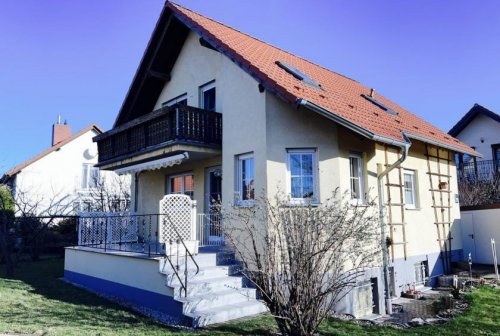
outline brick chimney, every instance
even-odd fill
[[[63,125],[61,122],[61,118],[62,117],[58,116],[58,120],[56,124],[53,125],[52,136],[52,146],[53,146],[63,141],[71,136],[71,128],[65,121]]]

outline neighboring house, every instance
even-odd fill
[[[206,251],[223,242],[217,218],[220,205],[251,206],[262,189],[271,196],[281,189],[289,195],[291,204],[318,204],[326,200],[336,188],[350,191],[353,205],[363,205],[373,196],[386,201],[381,205],[388,233],[382,237],[390,243],[388,263],[367,271],[352,293],[336,309],[359,316],[385,312],[384,289],[384,272],[389,284],[388,292],[395,296],[410,288],[423,287],[436,277],[451,270],[451,261],[462,259],[462,242],[456,222],[460,219],[457,195],[457,175],[454,159],[455,153],[478,156],[474,150],[356,81],[331,71],[173,3],[166,3],[112,130],[97,136],[99,168],[133,176],[133,209],[143,217],[123,218],[139,235],[135,238],[128,236],[130,250],[137,253],[110,252],[110,248],[127,249],[122,237],[115,236],[104,243],[94,243],[95,222],[82,223],[80,246],[66,249],[65,279],[135,306],[144,311],[158,311],[182,322],[206,325],[263,311],[253,297],[239,295],[242,284],[228,266],[218,266],[219,255]],[[171,241],[181,236],[195,256],[201,270],[186,281],[175,270],[177,245]],[[195,225],[189,221],[190,206],[178,206],[186,198],[195,200],[198,221]],[[169,224],[167,217],[149,215],[166,212],[175,224]],[[112,224],[107,231],[116,232],[118,227]]]
[[[100,173],[99,168],[95,167],[98,160],[97,145],[91,140],[97,135],[101,134],[102,130],[96,125],[91,125],[72,135],[70,125],[59,121],[53,125],[51,147],[32,158],[7,171],[0,179],[0,183],[8,185],[11,189],[16,203],[16,212],[40,216],[65,215],[74,214],[81,211],[90,211],[95,210],[98,199],[97,195],[101,193],[99,188],[104,188],[103,181],[113,182],[118,178],[116,174],[111,172]],[[124,183],[124,188],[130,189],[130,181]],[[107,183],[105,190],[109,191],[110,187]]]
[[[500,213],[500,115],[476,103],[457,123],[448,133],[469,145],[483,155],[481,158],[472,157],[465,155],[458,155],[457,160],[459,176],[458,182],[463,191],[461,195],[461,221],[463,245],[463,249],[466,256],[470,253],[474,263],[493,264],[493,258],[491,240],[495,238],[497,255],[500,255]]]

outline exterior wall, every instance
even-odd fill
[[[489,264],[494,264],[491,245],[491,238],[495,239],[496,245],[496,250],[497,258],[500,258],[500,207],[495,209],[472,210],[468,211],[461,211],[462,218],[461,222],[462,226],[462,237],[464,244],[464,260],[466,260],[470,252],[474,263]]]
[[[455,137],[468,145],[475,147],[477,151],[483,155],[483,160],[493,160],[491,145],[500,143],[500,123],[482,114],[479,114]],[[480,142],[482,138],[484,142]]]
[[[176,324],[190,321],[182,313],[182,303],[173,299],[173,293],[171,288],[165,286],[165,277],[159,273],[159,263],[157,259],[153,259],[133,257],[127,257],[123,255],[115,255],[75,248],[67,248],[65,255],[64,278],[67,281],[97,293],[141,312],[168,323]]]
[[[140,173],[138,178],[137,203],[137,212],[143,214],[159,214],[159,202],[167,192],[167,178],[170,176],[185,173],[193,173],[194,177],[194,198],[197,202],[197,211],[201,213],[206,211],[205,206],[205,169],[211,167],[221,165],[221,160],[219,156],[215,158],[199,161],[187,161],[177,166],[151,171],[144,171]],[[132,204],[135,205],[135,187],[132,194],[133,199]]]
[[[72,211],[72,203],[88,196],[87,192],[81,188],[82,174],[82,164],[87,163],[93,165],[97,163],[97,156],[92,157],[91,153],[97,153],[97,146],[91,139],[98,134],[94,131],[89,131],[65,145],[28,166],[21,171],[16,175],[15,192],[20,198],[22,193],[26,195],[26,200],[31,204],[39,204],[37,211],[38,214],[56,213],[61,214],[66,214]],[[108,181],[117,175],[111,172],[102,172],[101,176],[108,177]]]
[[[286,192],[289,188],[287,176],[287,149],[315,148],[318,162],[318,177],[319,183],[317,187],[320,197],[319,202],[324,201],[331,196],[333,191],[340,185],[339,162],[341,160],[339,150],[339,143],[336,124],[307,109],[297,109],[278,99],[270,93],[266,93],[266,140],[268,145],[266,149],[267,157],[267,189],[271,195],[279,190]]]
[[[191,31],[188,37],[172,71],[172,79],[165,86],[154,108],[160,108],[162,103],[187,92],[188,105],[199,107],[199,87],[215,79],[216,93],[216,111],[223,114],[223,145],[222,168],[224,177],[222,183],[222,203],[227,204],[232,204],[234,200],[235,176],[235,156],[244,153],[254,152],[255,164],[255,182],[256,192],[266,188],[266,157],[265,94],[259,92],[257,82],[226,57],[218,52],[201,46],[197,35]],[[164,190],[159,191],[158,186],[148,185],[154,188],[155,200]],[[195,196],[199,205],[204,203],[202,199]],[[143,206],[146,212],[151,209]]]

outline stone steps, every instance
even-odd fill
[[[200,269],[196,274],[196,269],[189,257],[187,266],[188,274],[187,296],[184,295],[180,282],[168,261],[160,260],[160,272],[166,276],[166,285],[174,290],[174,300],[182,303],[183,314],[191,319],[193,327],[200,327],[262,313],[266,311],[265,305],[256,299],[257,295],[256,290],[252,288],[244,288],[242,276],[236,276],[238,270],[233,253],[225,251],[216,253],[200,253],[194,257]],[[178,274],[184,283],[184,259],[180,257]],[[171,261],[177,263],[177,259]]]

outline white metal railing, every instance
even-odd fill
[[[138,239],[138,219],[136,215],[131,213],[125,213],[89,212],[79,212],[78,231],[78,244],[81,246],[93,245],[105,243],[118,244],[136,242]]]
[[[197,215],[197,239],[199,242],[199,246],[224,246],[224,237],[222,217],[221,214],[203,214],[201,213]]]

